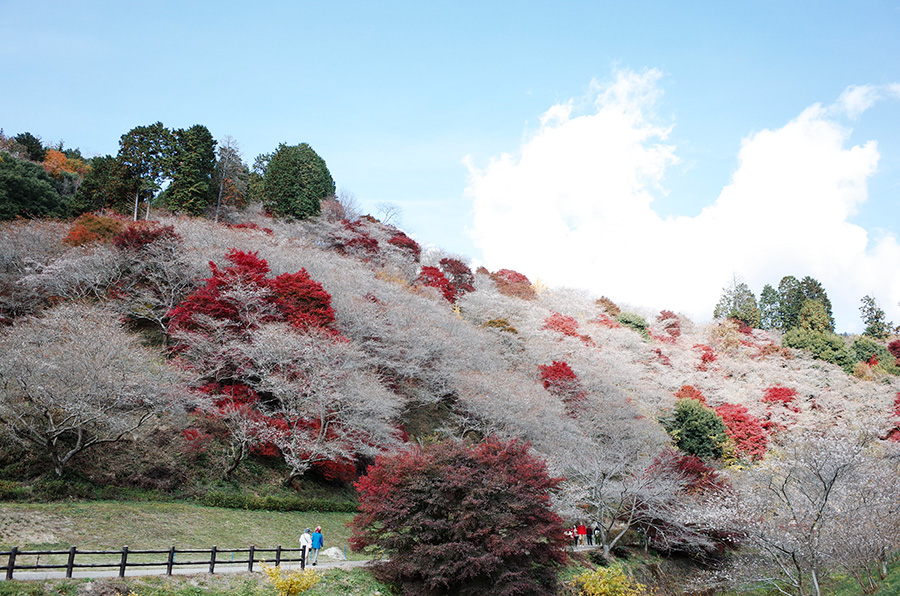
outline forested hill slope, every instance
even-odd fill
[[[115,216],[87,214],[72,222],[37,220],[6,222],[0,229],[0,314],[0,495],[15,495],[19,485],[60,477],[62,495],[74,481],[195,496],[242,486],[261,496],[283,485],[304,491],[310,477],[345,483],[357,477],[378,454],[451,436],[477,441],[490,436],[525,441],[564,482],[555,497],[556,509],[568,520],[590,520],[607,555],[636,530],[644,543],[665,552],[721,553],[752,537],[787,554],[808,544],[769,522],[774,501],[790,508],[793,496],[772,489],[835,472],[829,522],[842,529],[831,553],[843,552],[854,535],[872,550],[855,561],[882,560],[897,548],[895,457],[900,387],[886,345],[867,338],[843,338],[842,353],[855,359],[842,367],[828,362],[828,353],[785,348],[778,333],[749,328],[732,319],[699,325],[672,311],[648,312],[570,289],[546,288],[513,271],[472,271],[462,258],[422,247],[399,229],[366,216],[352,221],[319,217],[297,222],[279,221],[252,210],[232,213],[230,222],[163,215],[136,223]],[[817,534],[815,548],[832,548]],[[749,519],[760,520],[759,528],[748,530]]]
[[[657,421],[671,413],[679,397],[697,397],[723,417],[733,438],[720,457],[749,461],[764,455],[767,444],[799,429],[860,425],[884,437],[894,428],[891,416],[898,387],[897,378],[869,364],[854,376],[803,351],[782,348],[777,333],[744,328],[730,320],[701,326],[671,311],[645,312],[573,290],[539,287],[514,271],[472,272],[462,259],[433,249],[424,251],[400,230],[371,219],[287,223],[247,214],[244,223],[216,224],[204,219],[161,217],[154,222],[133,224],[115,218],[86,216],[72,224],[47,221],[10,222],[2,227],[3,293],[4,338],[38,332],[43,317],[72,332],[65,340],[73,350],[108,332],[135,354],[128,375],[156,383],[166,395],[131,388],[144,399],[147,411],[185,412],[168,428],[187,449],[201,449],[211,417],[221,424],[235,454],[223,473],[252,453],[283,453],[291,475],[301,476],[310,468],[348,478],[357,460],[403,442],[439,434],[466,436],[498,435],[527,439],[557,470],[593,444],[601,427],[620,445],[634,439],[655,453],[671,440]],[[139,413],[117,404],[108,411],[122,418],[108,433],[121,432]],[[34,442],[33,429],[6,428],[13,438]],[[8,360],[5,375],[37,374]],[[69,321],[104,321],[89,329],[69,327]],[[313,444],[323,428],[327,440]],[[37,356],[20,350],[25,362]]]

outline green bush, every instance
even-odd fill
[[[892,374],[900,374],[900,368],[896,364],[896,359],[889,351],[887,347],[866,335],[861,335],[856,338],[850,348],[857,361],[864,362],[868,362],[874,357],[878,362],[878,366],[886,372]]]
[[[211,491],[201,497],[200,502],[205,506],[235,509],[279,511],[307,511],[352,513],[357,511],[357,502],[324,498],[306,499],[297,497],[261,496],[229,492]]]
[[[617,322],[633,329],[639,333],[645,338],[649,338],[648,325],[646,320],[639,315],[628,312],[622,312],[615,317]]]
[[[679,399],[674,410],[670,416],[660,421],[665,429],[672,437],[674,443],[678,449],[685,453],[706,459],[713,459],[722,457],[727,443],[726,427],[721,417],[714,411],[694,399],[688,398]]]
[[[829,331],[814,331],[797,328],[793,328],[782,337],[782,346],[809,351],[816,358],[841,366],[848,374],[852,374],[855,366],[856,360],[843,338]]]

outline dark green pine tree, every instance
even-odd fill
[[[324,160],[306,143],[291,146],[282,143],[278,147],[266,166],[263,181],[263,205],[273,215],[291,218],[302,219],[318,215],[320,211],[320,202],[335,194],[335,184]]]
[[[760,327],[767,330],[779,328],[779,294],[771,285],[766,284],[761,292],[759,300],[759,307],[761,320]]]
[[[760,312],[757,306],[756,299],[749,287],[735,275],[729,287],[723,288],[723,294],[714,310],[713,316],[718,319],[728,318],[737,320],[752,328],[760,328]]]
[[[216,168],[215,141],[207,127],[198,124],[186,129],[178,129],[173,132],[174,146],[172,165],[172,181],[165,193],[165,204],[173,211],[195,216],[201,215],[216,199],[216,185],[214,177]]]

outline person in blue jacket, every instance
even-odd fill
[[[312,534],[311,538],[312,560],[312,565],[316,567],[319,551],[323,546],[324,542],[324,538],[321,532],[321,527],[317,526]]]

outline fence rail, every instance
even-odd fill
[[[274,560],[275,566],[285,563],[300,563],[301,569],[305,568],[307,547],[295,548],[284,548],[280,546],[273,548],[258,548],[254,546],[243,549],[220,549],[216,546],[206,549],[177,549],[173,546],[165,550],[131,550],[126,545],[120,550],[107,551],[95,550],[79,550],[73,546],[66,550],[19,550],[17,546],[8,551],[0,551],[0,561],[6,559],[7,565],[0,567],[0,571],[5,571],[5,580],[12,580],[16,570],[36,570],[65,569],[67,579],[71,578],[74,570],[94,568],[117,569],[119,577],[124,577],[127,567],[165,567],[167,575],[172,575],[173,568],[180,566],[208,566],[209,573],[213,575],[217,564],[247,564],[248,571],[252,572],[255,564],[267,560]],[[78,555],[94,559],[111,555],[110,562],[75,563]],[[129,561],[129,556],[138,555],[145,559],[144,555],[165,555],[165,559],[157,560]],[[39,563],[42,556],[56,557],[67,556],[65,563]],[[192,560],[176,560],[176,555],[206,555],[204,559]],[[18,562],[24,557],[36,557],[34,564],[22,564]],[[243,555],[247,554],[246,558],[234,558],[235,554]],[[264,557],[265,553],[273,553],[273,558]],[[297,552],[300,557],[290,557]]]

